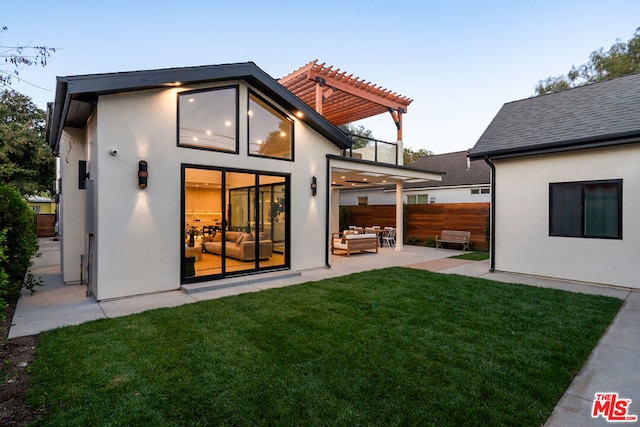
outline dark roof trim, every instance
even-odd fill
[[[176,87],[176,82],[185,85],[233,80],[243,80],[264,93],[285,108],[294,113],[298,110],[304,114],[301,120],[341,149],[345,149],[351,147],[351,139],[314,110],[294,95],[252,62],[241,63],[127,72],[58,77],[55,100],[51,116],[52,120],[47,140],[53,151],[57,153],[62,130],[67,124],[69,108],[72,101],[95,103],[101,95],[160,88]]]
[[[595,148],[627,144],[640,142],[640,130],[624,132],[615,134],[603,135],[566,141],[563,141],[524,147],[498,150],[473,151],[469,153],[469,158],[474,160],[476,159],[489,158],[494,159],[519,157],[579,150],[591,148]]]
[[[445,175],[447,172],[429,170],[409,167],[405,166],[385,163],[378,162],[356,158],[342,156],[338,155],[328,154],[325,156],[330,160],[337,160],[349,162],[366,165],[377,166],[382,166],[401,171],[408,171],[424,173],[429,173],[441,175]]]

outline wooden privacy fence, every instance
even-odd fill
[[[405,234],[405,240],[410,236],[418,239],[417,244],[423,245],[429,238],[435,241],[435,236],[440,234],[444,229],[470,231],[471,235],[470,240],[472,250],[488,250],[486,235],[487,220],[490,208],[490,203],[451,203],[449,204],[411,204],[405,205],[407,224]],[[378,225],[382,227],[389,226],[395,226],[395,205],[359,205],[357,206],[348,206],[350,214],[350,225],[363,226],[369,226]]]
[[[36,217],[37,237],[55,237],[55,214],[38,214]]]

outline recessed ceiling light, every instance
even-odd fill
[[[193,103],[195,101],[194,98],[190,98],[189,97],[188,102]]]
[[[341,176],[341,179],[345,179],[347,177],[345,176]]]
[[[296,116],[299,118],[303,118],[304,116],[304,115],[301,111],[297,111],[299,112],[296,112]]]

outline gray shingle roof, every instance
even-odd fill
[[[487,128],[469,154],[472,159],[487,156],[512,155],[547,149],[574,148],[580,145],[592,144],[598,141],[613,141],[623,138],[640,137],[640,73],[626,76],[550,94],[507,103],[503,106]]]
[[[429,171],[438,170],[446,173],[442,177],[442,181],[432,181],[421,183],[409,184],[405,184],[404,189],[417,188],[466,185],[485,184],[490,184],[490,168],[483,160],[472,161],[469,168],[467,168],[467,151],[460,151],[449,153],[422,157],[410,164],[409,167]]]

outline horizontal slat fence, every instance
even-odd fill
[[[37,237],[55,237],[55,214],[38,214],[36,217]]]
[[[488,250],[485,231],[487,226],[487,219],[491,203],[452,203],[450,204],[417,204],[405,205],[407,210],[407,229],[405,235],[405,240],[409,235],[417,238],[419,244],[424,244],[425,240],[430,238],[435,240],[435,236],[441,234],[442,229],[467,231],[471,231],[471,248],[477,250]],[[363,226],[395,226],[395,205],[360,205],[348,207],[350,212],[350,225]]]

